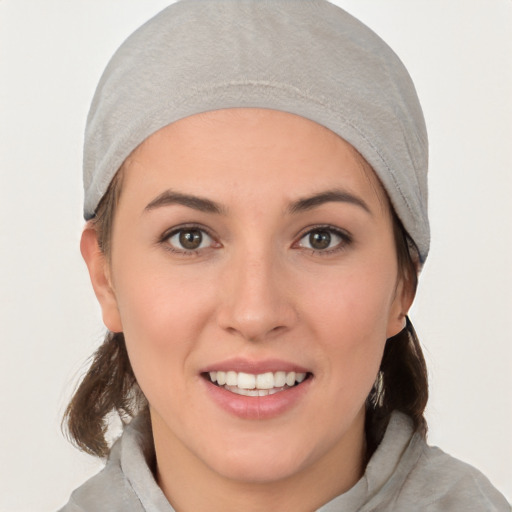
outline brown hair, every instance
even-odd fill
[[[89,368],[76,390],[65,411],[62,423],[67,429],[70,440],[81,450],[99,457],[108,457],[110,448],[106,440],[111,414],[116,413],[124,424],[142,412],[148,413],[148,404],[138,385],[128,357],[123,333],[108,332],[102,344],[93,355]],[[123,173],[121,169],[114,177],[99,205],[92,223],[96,229],[99,247],[106,257],[110,258],[112,227],[116,210],[121,194]]]
[[[377,378],[366,402],[366,422],[367,456],[371,455],[381,441],[390,418],[392,412],[396,410],[404,413],[412,419],[415,431],[426,438],[427,424],[424,414],[428,399],[428,375],[425,361],[418,337],[409,317],[406,317],[406,326],[402,331],[387,340]],[[393,210],[393,226],[398,265],[400,276],[415,293],[418,281],[419,256],[416,248],[410,239],[397,216]]]
[[[117,413],[125,425],[137,414],[148,414],[148,404],[138,385],[129,360],[123,334],[109,332],[93,356],[90,367],[75,392],[65,412],[63,420],[72,442],[83,451],[101,457],[106,457],[110,449],[105,437],[111,413]],[[424,412],[428,397],[428,386],[426,365],[418,338],[408,317],[405,329],[387,340],[379,372],[374,385],[366,401],[366,423],[367,455],[368,459],[382,439],[392,412],[396,410],[403,412],[412,419],[415,430],[425,437],[427,428]],[[93,223],[97,232],[99,247],[109,258],[112,228],[115,212],[121,193],[122,169],[115,176],[98,207]],[[397,216],[393,212],[393,228],[400,276],[414,292],[417,285],[418,256],[416,248],[410,240]]]

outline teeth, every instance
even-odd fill
[[[279,371],[274,374],[274,381],[275,387],[283,387],[286,383],[286,372],[282,371]]]
[[[286,384],[289,386],[293,386],[295,383],[296,373],[294,372],[288,372],[286,376]]]
[[[228,371],[226,374],[226,385],[231,386],[237,386],[237,373],[233,371]]]
[[[231,391],[248,396],[264,396],[275,393],[277,388],[290,387],[298,383],[303,382],[306,377],[306,373],[286,372],[282,371],[274,372],[269,372],[255,375],[242,372],[228,371],[213,371],[208,373],[212,382],[216,382],[220,386],[224,386]]]
[[[274,394],[284,390],[282,389],[277,389],[277,388],[266,390],[250,389],[246,389],[240,388],[236,386],[225,386],[225,389],[229,390],[229,391],[239,395],[255,397],[262,396],[266,396]]]
[[[239,374],[238,372],[237,385],[238,387],[244,389],[253,389],[257,387],[260,388],[260,387],[256,382],[256,376],[251,374],[240,372]]]
[[[262,374],[258,374],[256,377],[256,387],[261,390],[266,390],[271,389],[276,386],[274,386],[274,377],[273,373],[270,372]]]
[[[246,389],[240,388],[236,386],[226,386],[226,389],[236,394],[247,396],[253,396],[255,397],[260,396],[260,391],[255,389]]]

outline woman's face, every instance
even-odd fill
[[[183,119],[155,133],[135,151],[124,166],[121,196],[113,226],[111,259],[104,284],[95,283],[108,329],[123,331],[134,373],[149,402],[159,465],[168,457],[177,466],[244,482],[269,482],[312,472],[348,466],[357,478],[360,474],[364,447],[364,403],[377,374],[386,339],[402,329],[409,301],[398,275],[392,220],[385,195],[373,173],[348,143],[318,124],[294,115],[263,109],[239,109],[210,112]]]

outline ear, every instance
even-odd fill
[[[123,330],[115,294],[111,282],[109,265],[104,253],[101,250],[98,243],[97,232],[93,225],[89,222],[86,226],[81,237],[80,248],[82,256],[87,266],[92,285],[96,296],[100,304],[104,325],[112,332],[122,332]]]
[[[387,338],[393,337],[406,327],[406,318],[415,296],[415,291],[408,279],[400,278],[395,291],[395,296],[390,310],[390,314],[388,319]]]

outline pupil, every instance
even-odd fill
[[[331,234],[327,231],[315,231],[310,234],[309,239],[310,245],[315,249],[324,249],[328,248],[331,242]]]
[[[184,231],[180,233],[179,240],[183,248],[193,250],[199,248],[201,244],[202,240],[202,235],[200,230],[187,230],[189,231]]]

